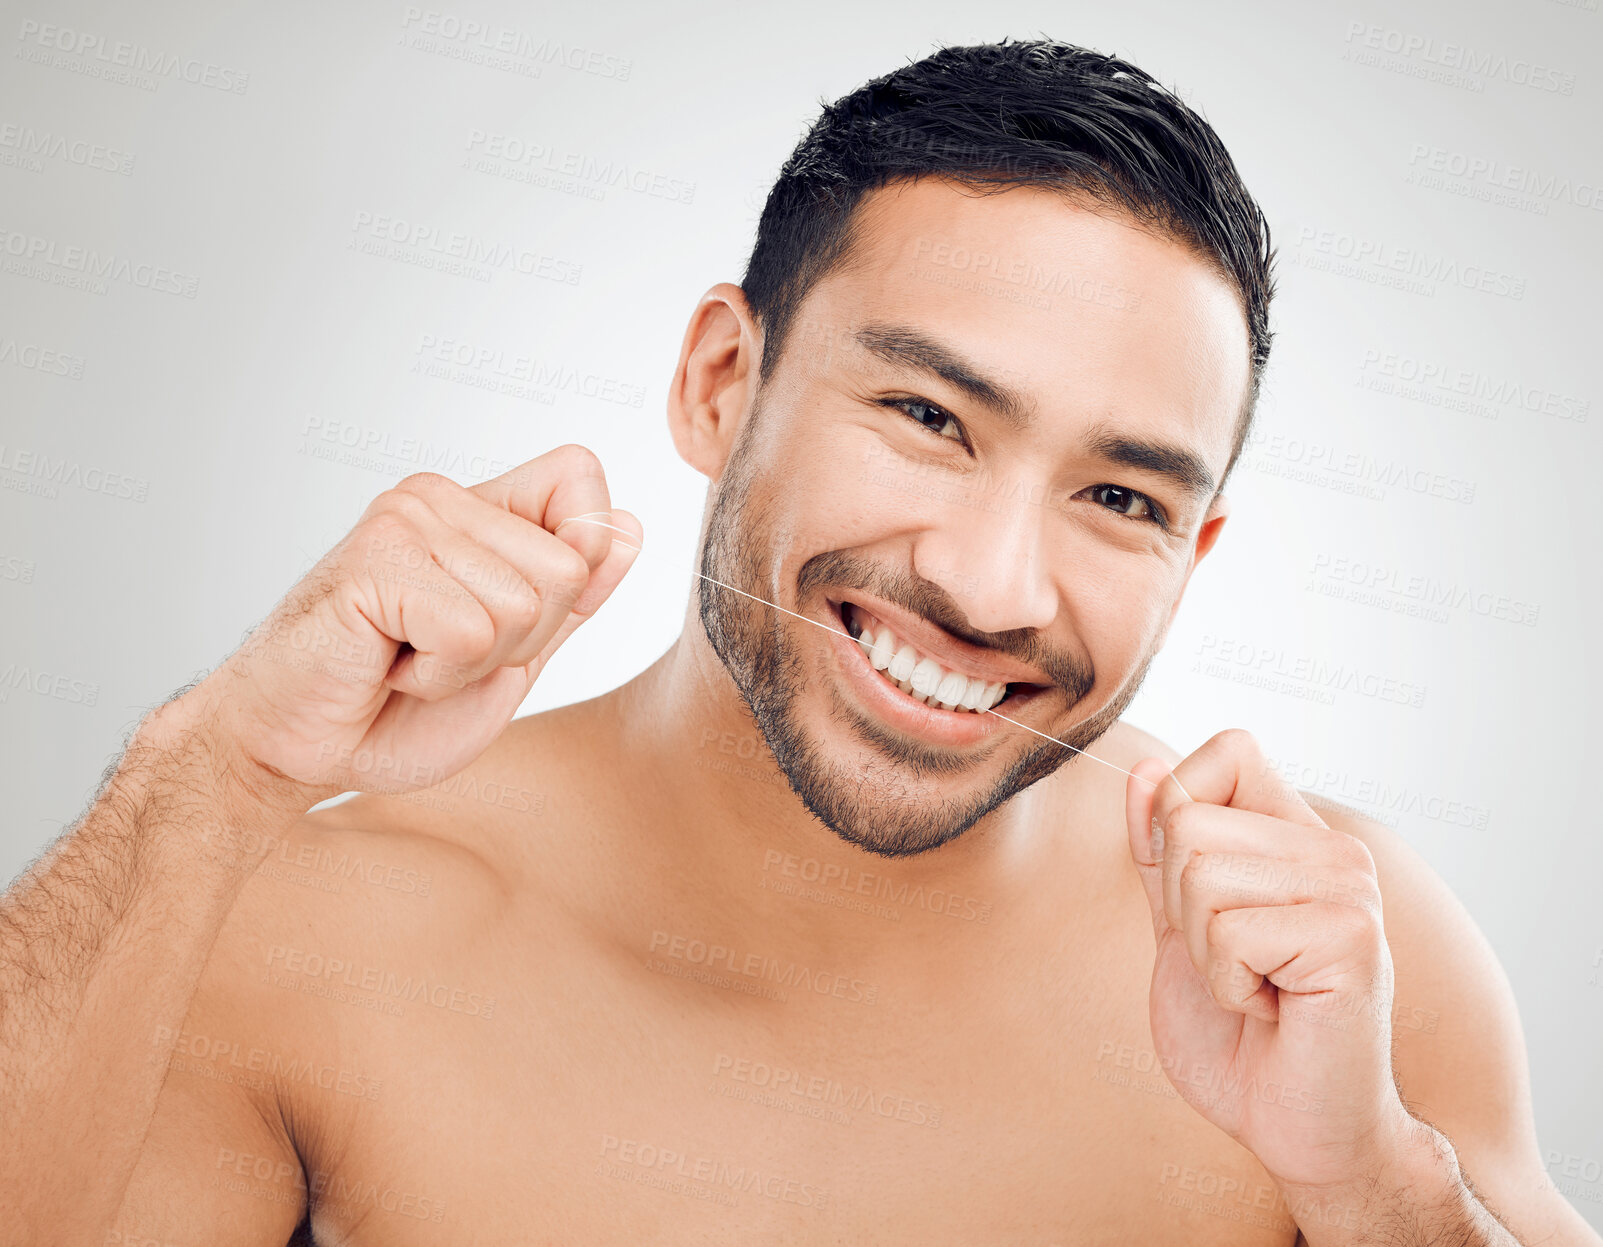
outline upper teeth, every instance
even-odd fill
[[[945,709],[979,712],[988,710],[1002,699],[1007,687],[1005,682],[989,682],[949,670],[896,637],[887,626],[868,624],[863,627],[857,639],[874,669],[880,671],[903,691],[918,701]]]

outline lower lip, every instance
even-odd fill
[[[969,745],[984,739],[1000,728],[1004,720],[989,712],[951,711],[916,701],[873,668],[868,655],[859,642],[851,637],[840,614],[840,603],[830,601],[839,630],[832,643],[840,653],[841,667],[858,698],[877,718],[906,733],[936,743],[953,746]],[[1039,694],[1032,691],[1011,696],[1006,703],[1021,702]]]

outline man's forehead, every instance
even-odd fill
[[[899,179],[868,192],[858,203],[853,213],[850,264],[871,270],[904,261],[906,251],[924,255],[945,243],[959,250],[974,242],[986,246],[986,251],[969,256],[970,265],[986,259],[1010,263],[1066,259],[1083,265],[1133,258],[1133,248],[1158,247],[1176,252],[1169,262],[1180,260],[1186,248],[1134,219],[1127,211],[1082,189],[1035,184],[976,186],[945,177],[929,176],[916,179]]]

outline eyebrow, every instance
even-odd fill
[[[1103,422],[1093,426],[1081,443],[1089,454],[1111,462],[1164,476],[1185,493],[1196,500],[1210,500],[1216,491],[1216,483],[1206,463],[1195,453],[1183,447],[1131,438]]]
[[[943,343],[909,326],[872,323],[860,328],[855,335],[856,341],[869,352],[890,364],[935,374],[976,401],[995,411],[1016,429],[1023,430],[1033,423],[1035,405],[1005,384],[987,378],[975,367]]]
[[[857,344],[889,364],[935,375],[1000,416],[1017,431],[1029,428],[1034,422],[1035,406],[1032,401],[1001,382],[985,377],[981,371],[945,344],[910,326],[871,322],[855,332]],[[1209,500],[1216,491],[1216,482],[1204,459],[1185,447],[1131,437],[1104,420],[1093,426],[1081,440],[1085,453],[1112,463],[1164,476],[1191,498]]]

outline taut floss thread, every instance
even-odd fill
[[[1075,752],[1156,788],[1157,784],[1083,750],[998,713],[992,708],[984,712]],[[696,575],[704,580],[768,606],[792,617],[855,642],[849,634],[788,610],[783,607],[719,581],[698,571]],[[625,530],[591,517],[597,514],[611,514],[607,513],[590,513],[570,517],[558,523],[557,531],[566,523],[577,522],[590,523],[632,537],[633,535]],[[1161,830],[1154,819],[1154,849],[1161,857],[1162,847]],[[1165,778],[1171,779],[1185,796],[1187,800],[1193,800],[1178,779],[1172,772]],[[622,544],[638,553],[640,547],[614,539],[615,543]]]

